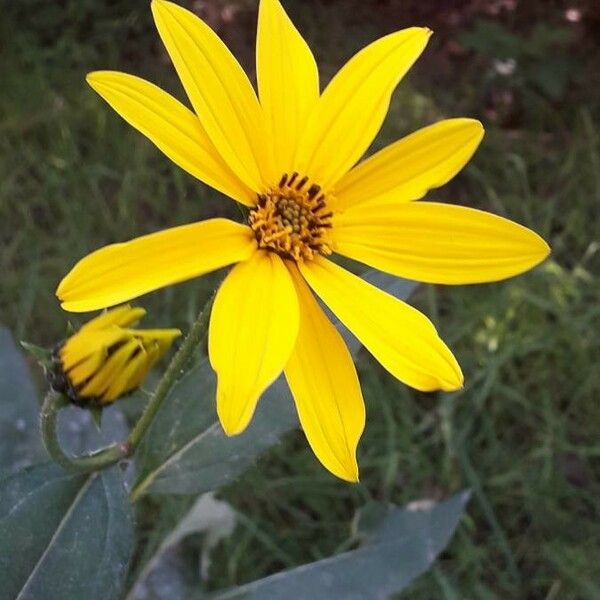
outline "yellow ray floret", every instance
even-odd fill
[[[514,222],[487,212],[467,207],[431,202],[391,203],[374,201],[362,203],[339,215],[334,222],[334,243],[337,250],[344,255],[389,273],[422,282],[448,284],[466,284],[500,280],[527,271],[547,257],[549,248],[545,241],[533,231]]]
[[[140,330],[131,328],[145,313],[144,309],[122,306],[102,314],[81,327],[78,331],[58,347],[54,354],[55,368],[51,375],[51,382],[56,390],[66,394],[75,404],[100,406],[108,404],[137,388],[154,365],[167,351],[175,338],[182,334],[178,329],[164,329]]]
[[[330,257],[339,254],[395,275],[426,282],[452,284],[494,281],[522,273],[544,260],[550,247],[534,232],[507,219],[470,208],[417,200],[454,177],[470,159],[483,138],[483,124],[472,118],[445,119],[404,137],[360,163],[383,123],[394,89],[426,47],[432,31],[419,26],[392,33],[364,47],[341,68],[321,94],[318,71],[312,52],[278,0],[259,0],[256,56],[258,95],[235,58],[215,33],[193,13],[167,0],[152,0],[152,12],[162,40],[180,78],[194,112],[152,84],[131,75],[106,71],[91,73],[87,81],[115,111],[187,172],[245,206],[241,224],[219,218],[177,227],[99,249],[78,262],[60,284],[56,293],[67,311],[87,311],[115,305],[150,292],[234,264],[217,293],[209,326],[209,358],[217,376],[217,412],[227,435],[244,431],[264,390],[284,371],[309,445],[326,468],[346,481],[358,480],[356,453],[365,418],[361,391],[348,349],[315,298],[315,293],[392,375],[422,391],[460,389],[464,377],[455,358],[427,317],[337,265]],[[144,375],[132,359],[154,334],[126,337],[120,330],[131,315],[124,310],[103,318],[110,327],[90,327],[86,336],[96,344],[119,345],[108,361],[96,352],[82,357],[80,343],[73,341],[64,357],[80,359],[69,373],[89,379],[84,391],[112,396]],[[151,363],[164,348],[157,339],[147,363]]]
[[[239,264],[233,268],[216,295],[210,321],[209,338],[209,354],[211,364],[217,374],[217,410],[225,432],[229,435],[237,434],[244,430],[250,420],[259,397],[265,389],[282,371],[295,343],[299,321],[298,304],[292,282],[282,260],[274,253],[259,250],[251,260]]]
[[[326,316],[297,269],[293,265],[290,269],[297,293],[300,307],[300,323],[298,337],[292,353],[285,367],[285,376],[295,400],[301,424],[308,441],[316,455],[331,472],[348,481],[358,481],[357,446],[365,425],[365,408],[359,381],[351,355],[341,335]]]

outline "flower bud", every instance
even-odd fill
[[[157,361],[166,353],[175,338],[182,334],[178,329],[157,329],[147,330],[131,328],[146,314],[146,310],[125,305],[105,312],[85,324],[74,334],[56,347],[52,353],[52,365],[47,371],[47,377],[52,388],[64,394],[76,405],[88,407],[107,405],[137,388]]]

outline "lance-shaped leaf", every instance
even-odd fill
[[[215,490],[231,482],[254,464],[258,457],[278,442],[283,434],[297,427],[297,415],[290,392],[284,379],[280,377],[263,395],[250,425],[242,435],[226,437],[217,419],[215,408],[215,377],[207,361],[203,360],[177,383],[163,404],[137,455],[139,474],[132,493],[134,499],[143,493],[196,494]],[[398,298],[406,299],[417,284],[373,270],[362,275],[365,279]],[[353,355],[360,349],[360,344],[337,320],[333,319],[345,338]]]
[[[231,482],[253,464],[262,453],[277,443],[281,435],[295,427],[297,423],[296,414],[289,391],[281,378],[264,393],[249,428],[239,436],[227,437],[223,432],[215,412],[215,376],[206,358],[199,365],[185,375],[174,388],[155,420],[140,454],[140,463],[143,467],[133,491],[133,498],[148,489],[153,493],[186,494],[202,493],[217,489]]]
[[[450,540],[459,522],[469,497],[469,492],[463,492],[440,504],[428,503],[424,506],[409,505],[403,509],[396,508],[390,511],[365,545],[355,550],[276,574],[241,587],[211,596],[212,600],[278,600],[282,598],[289,600],[324,600],[355,599],[385,600],[392,594],[402,591],[417,577],[428,569]]]
[[[119,597],[133,547],[133,530],[131,510],[118,466],[98,474],[88,475],[70,474],[53,464],[43,464],[24,469],[0,482],[0,598],[23,600],[111,600]]]
[[[22,353],[17,347],[9,331],[0,327],[0,471],[12,471],[38,461],[44,457],[38,426],[39,405],[38,396],[29,368]]]

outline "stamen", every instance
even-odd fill
[[[283,174],[277,186],[270,188],[266,193],[257,195],[257,206],[250,211],[249,223],[255,234],[259,247],[277,253],[288,260],[303,261],[313,259],[316,253],[328,254],[332,252],[328,230],[331,229],[331,219],[333,215],[332,211],[323,212],[327,205],[326,195],[322,191],[321,186],[311,182],[307,176],[300,176],[298,172],[293,172],[290,176]]]
[[[312,199],[313,198],[318,194],[320,190],[320,186],[316,184],[312,184],[309,189],[307,193],[307,196]]]
[[[298,190],[301,190],[304,186],[308,180],[308,177],[304,176],[299,182],[296,186],[297,191]]]

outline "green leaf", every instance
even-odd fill
[[[469,492],[463,492],[442,503],[412,503],[403,509],[395,508],[390,511],[365,545],[355,550],[276,574],[241,587],[211,596],[213,600],[276,600],[283,598],[290,600],[325,600],[354,599],[385,600],[391,594],[401,592],[417,577],[428,569],[442,550],[447,546],[460,520],[469,497]]]
[[[284,378],[280,377],[263,395],[250,425],[243,434],[229,438],[223,433],[215,412],[215,376],[205,358],[176,384],[157,415],[137,455],[139,475],[133,491],[134,498],[145,492],[160,494],[197,494],[215,490],[231,482],[254,464],[258,457],[278,442],[282,435],[296,427],[298,422],[292,398]],[[401,299],[408,297],[415,287],[416,283],[394,277],[371,269],[363,278]],[[360,343],[335,319],[354,356],[360,348]]]
[[[143,465],[133,491],[135,496],[145,490],[153,493],[182,494],[197,494],[217,489],[231,482],[253,464],[260,455],[278,442],[281,435],[297,426],[297,419],[291,396],[284,381],[280,378],[263,394],[257,410],[249,427],[243,434],[229,438],[223,432],[215,412],[215,376],[205,357],[199,365],[187,373],[173,389],[156,418],[146,438],[139,455],[139,464]]]
[[[0,470],[11,472],[42,459],[45,455],[38,431],[38,420],[39,406],[38,395],[27,364],[22,354],[17,347],[9,331],[0,327]]]
[[[131,510],[118,466],[94,475],[69,474],[53,464],[44,464],[24,469],[0,482],[0,598],[20,600],[111,600],[119,596],[133,548],[133,530]]]

